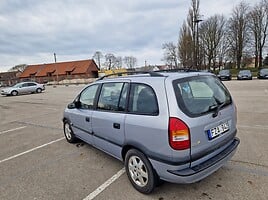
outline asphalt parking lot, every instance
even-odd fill
[[[61,119],[64,108],[75,96],[83,86],[59,86],[55,87],[47,86],[45,93],[10,97],[0,96],[0,199],[82,199],[155,199],[159,200],[178,199],[243,199],[268,200],[268,194],[267,186],[268,182],[268,80],[255,80],[249,81],[228,81],[224,83],[229,89],[237,105],[238,111],[238,133],[241,143],[236,154],[228,164],[207,178],[195,184],[183,185],[165,183],[159,187],[150,195],[142,195],[133,188],[123,170],[123,164],[119,161],[84,143],[68,144],[63,137],[62,124]]]

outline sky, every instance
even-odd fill
[[[6,71],[12,67],[19,64],[38,64],[54,62],[54,52],[57,57],[57,62],[61,62],[75,60],[91,59],[96,51],[101,51],[104,55],[108,53],[112,53],[116,56],[133,56],[137,58],[137,66],[148,65],[158,65],[163,64],[163,54],[162,45],[167,42],[177,42],[180,28],[186,17],[191,4],[191,0],[79,0],[0,0],[0,72]],[[232,9],[242,0],[200,0],[200,8],[201,14],[204,20],[215,14],[223,14],[229,18]],[[251,0],[249,4],[253,5],[260,0]]]

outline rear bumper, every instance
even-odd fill
[[[160,178],[169,182],[178,183],[193,183],[198,181],[208,176],[214,172],[216,171],[230,160],[235,153],[240,141],[238,138],[235,138],[229,146],[225,148],[225,149],[215,156],[204,162],[196,166],[192,167],[185,168],[180,170],[175,170],[174,171],[174,166],[173,166],[169,168],[173,168],[171,171],[170,169],[162,170],[156,169],[156,171],[160,170],[161,174],[159,174]],[[157,164],[153,160],[152,162],[153,166],[157,168],[158,168]],[[163,165],[160,167],[164,167]],[[164,166],[167,167],[169,166]]]

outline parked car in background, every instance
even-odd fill
[[[217,170],[233,157],[240,141],[236,136],[237,110],[234,102],[228,90],[214,74],[202,72],[163,72],[151,72],[141,73],[131,76],[124,76],[111,78],[103,77],[91,84],[87,85],[65,109],[63,119],[63,128],[66,139],[70,144],[80,139],[124,162],[127,176],[134,188],[143,193],[151,193],[160,180],[176,183],[191,183],[196,182],[208,176]]]
[[[257,78],[258,77],[260,79],[268,79],[268,68],[262,68],[264,69],[260,69],[258,72]]]
[[[20,94],[35,93],[40,93],[45,90],[45,88],[44,84],[40,84],[35,82],[22,82],[10,87],[4,88],[1,90],[1,94],[4,95],[8,96],[10,95],[15,96]]]
[[[252,74],[250,70],[240,70],[237,76],[237,80],[252,80]]]
[[[232,76],[230,70],[226,69],[222,70],[220,70],[218,76],[220,80],[231,80],[232,78]]]

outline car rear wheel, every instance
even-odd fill
[[[14,89],[11,93],[12,96],[17,96],[18,94],[19,93],[15,90]]]
[[[64,129],[64,133],[66,140],[70,143],[74,143],[78,140],[77,139],[73,133],[70,123],[68,121],[64,121],[63,127]]]
[[[36,91],[36,93],[41,93],[42,91],[42,89],[41,88],[37,88]]]
[[[148,194],[152,192],[154,189],[157,183],[157,176],[151,165],[149,161],[143,153],[135,149],[132,149],[127,152],[125,160],[125,167],[127,175],[130,181],[136,190],[137,190],[142,193]]]

